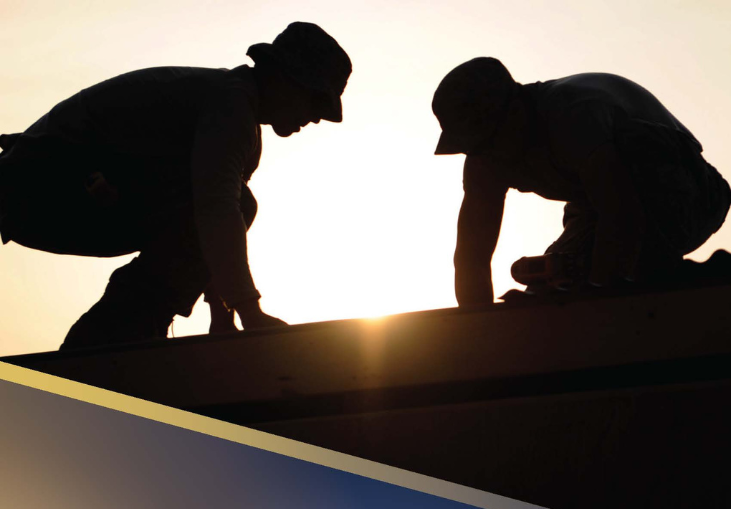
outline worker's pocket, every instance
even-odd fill
[[[100,204],[115,205],[132,213],[153,219],[192,205],[192,193],[190,189],[190,160],[186,155],[170,156],[153,156],[129,154],[100,154],[94,170],[87,179],[87,190],[98,199]]]

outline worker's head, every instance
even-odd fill
[[[342,106],[340,97],[343,92],[352,69],[349,57],[333,38],[315,24],[300,22],[291,23],[271,44],[262,43],[251,46],[247,53],[254,61],[261,86],[259,91],[264,111],[262,123],[270,123],[279,136],[288,136],[310,122],[318,122],[322,119],[334,122],[342,122]]]
[[[432,109],[442,128],[442,133],[435,151],[436,155],[447,154],[469,153],[489,140],[501,126],[508,112],[508,108],[519,87],[508,71],[499,60],[488,57],[480,57],[461,64],[446,75],[439,85],[434,95]]]

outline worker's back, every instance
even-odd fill
[[[612,74],[604,73],[583,73],[542,83],[543,93],[546,101],[553,104],[562,103],[570,107],[586,101],[597,101],[620,108],[631,119],[638,119],[661,124],[678,129],[690,134],[687,128],[650,92],[640,85],[626,78]]]
[[[25,132],[23,136],[36,137],[52,136],[77,145],[92,146],[113,152],[132,155],[173,155],[189,153],[193,142],[198,114],[208,98],[225,88],[238,87],[246,94],[255,95],[255,87],[247,75],[248,68],[243,66],[233,70],[184,67],[161,67],[138,70],[120,75],[87,88],[58,104]]]

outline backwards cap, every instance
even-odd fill
[[[322,119],[338,122],[342,121],[342,105],[340,99],[352,70],[351,62],[348,56],[335,40],[317,25],[304,22],[293,22],[271,43],[261,43],[252,45],[246,53],[256,62],[275,63],[289,76],[302,85],[313,91],[322,93],[327,99],[323,104]]]

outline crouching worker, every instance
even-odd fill
[[[130,72],[89,87],[57,105],[22,134],[4,136],[0,142],[4,150],[0,159],[0,230],[4,244],[13,241],[27,247],[60,254],[111,257],[139,251],[139,256],[113,273],[102,298],[73,325],[61,349],[146,340],[165,336],[175,314],[187,316],[204,289],[213,310],[212,330],[230,330],[234,310],[246,329],[286,324],[262,311],[248,264],[246,232],[256,212],[256,202],[247,185],[261,156],[261,124],[271,125],[276,134],[285,138],[311,122],[342,120],[341,96],[351,71],[351,61],[336,41],[316,25],[298,22],[287,27],[272,43],[253,44],[246,53],[256,62],[254,67],[243,65],[232,70],[182,67],[159,67]]]
[[[511,188],[566,202],[563,234],[546,250],[548,257],[513,267],[520,273],[570,267],[574,274],[554,282],[578,288],[608,287],[636,282],[651,284],[674,277],[685,255],[697,249],[723,224],[731,199],[729,185],[703,157],[701,144],[649,91],[629,80],[612,74],[590,73],[523,85],[516,82],[498,59],[481,57],[458,66],[443,79],[435,93],[432,106],[443,130],[435,154],[466,154],[464,169],[464,197],[458,221],[458,236],[454,261],[456,294],[459,305],[493,303],[491,261],[499,235],[506,193]]]

